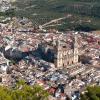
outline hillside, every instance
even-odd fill
[[[81,27],[82,29],[86,28],[93,29],[100,29],[100,0],[16,0],[16,3],[13,5],[16,5],[16,16],[24,17],[28,17],[33,23],[34,25],[38,25],[43,24],[53,19],[59,18],[62,17],[67,16],[67,19],[61,21],[62,26],[57,26],[55,27],[62,29],[60,30],[67,29],[77,29]],[[69,13],[71,16],[68,17]]]

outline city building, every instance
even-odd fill
[[[71,45],[67,45],[67,43],[64,43],[62,39],[58,39],[57,42],[56,48],[55,61],[54,62],[56,67],[58,68],[67,67],[69,65],[75,64],[78,63],[78,45],[77,38],[77,34],[74,34],[74,36],[73,43]]]

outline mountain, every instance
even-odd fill
[[[68,17],[64,20],[60,21],[61,26],[57,26],[54,28],[57,28],[61,30],[76,29],[80,29],[80,28],[84,30],[84,29],[91,30],[91,29],[93,30],[100,29],[100,0],[17,0],[15,1],[17,2],[13,3],[16,7],[16,16],[25,17],[29,18],[33,23],[34,25],[38,25],[43,24],[50,21],[50,20],[62,17]]]

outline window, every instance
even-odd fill
[[[67,63],[69,66],[69,61]]]
[[[2,82],[2,77],[0,77],[0,82]]]

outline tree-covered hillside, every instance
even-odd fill
[[[74,29],[78,27],[82,27],[85,28],[82,26],[89,27],[91,29],[100,29],[100,0],[16,0],[16,4],[15,2],[16,8],[16,16],[27,17],[31,19],[33,23],[37,25],[42,24],[56,18],[67,16],[69,15],[67,14],[71,14],[72,16],[73,17],[68,17],[67,19],[62,21],[62,27],[61,29],[61,26],[60,25],[61,30],[62,28],[66,29],[74,28]],[[58,27],[60,26],[55,26]]]

